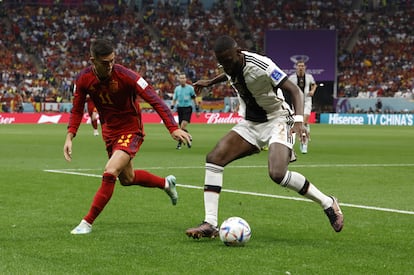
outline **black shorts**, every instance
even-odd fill
[[[191,106],[187,107],[177,107],[177,111],[179,120],[179,125],[184,120],[190,123],[192,113],[193,109],[193,107]]]

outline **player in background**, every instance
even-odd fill
[[[98,125],[98,113],[96,108],[92,100],[91,100],[89,95],[87,95],[86,99],[86,103],[87,111],[91,121],[91,124],[93,128],[93,135],[95,136],[99,136]]]
[[[197,116],[199,116],[199,106],[196,101],[196,95],[193,86],[187,83],[187,79],[185,73],[181,73],[178,75],[179,85],[175,87],[171,107],[172,111],[176,107],[178,115],[180,129],[181,128],[183,131],[188,132],[187,127],[191,120],[192,113],[193,109],[193,102],[197,113]],[[176,149],[181,149],[182,142],[179,140]],[[187,143],[188,148],[191,148],[191,143]]]
[[[117,177],[123,186],[139,185],[144,187],[159,188],[165,191],[171,199],[173,206],[177,203],[178,195],[176,189],[176,178],[172,175],[163,178],[144,170],[134,170],[132,161],[144,140],[145,135],[141,115],[138,96],[148,102],[160,116],[173,139],[187,143],[191,141],[191,136],[178,127],[168,106],[159,97],[151,85],[137,73],[121,65],[115,63],[115,56],[114,49],[110,41],[103,39],[97,39],[91,42],[90,52],[92,65],[82,70],[75,80],[73,106],[63,149],[64,156],[67,161],[72,161],[72,141],[76,134],[81,122],[87,94],[89,94],[100,115],[102,133],[109,159],[106,164],[101,180],[101,184],[94,197],[89,212],[71,232],[73,234],[86,234],[91,232],[93,223],[109,201],[113,193]]]
[[[224,72],[211,79],[194,82],[195,91],[228,80],[237,93],[240,102],[239,115],[244,118],[227,133],[206,156],[204,188],[204,205],[205,215],[204,220],[199,226],[185,230],[188,236],[197,239],[202,237],[213,238],[218,235],[218,212],[219,198],[223,183],[223,174],[225,166],[235,160],[260,152],[260,148],[264,145],[269,144],[268,159],[268,173],[271,179],[282,187],[286,187],[319,204],[329,219],[331,225],[336,232],[341,231],[343,226],[343,216],[336,198],[324,194],[304,176],[300,173],[288,170],[288,163],[294,159],[291,131],[307,137],[307,132],[303,124],[303,94],[295,84],[288,80],[287,76],[270,58],[247,51],[241,50],[234,39],[228,36],[220,36],[214,44],[214,53],[219,64],[223,66]],[[296,112],[294,116],[288,104],[278,94],[278,88],[288,91],[291,95]]]
[[[312,109],[312,97],[316,91],[317,85],[312,75],[306,72],[306,66],[304,61],[297,61],[295,67],[296,65],[296,73],[289,76],[289,80],[294,83],[297,84],[304,95],[304,125],[307,129],[308,133],[310,137],[310,130],[309,119]],[[301,153],[306,154],[308,151],[308,144],[309,138],[304,139],[302,138],[300,143],[300,147]]]

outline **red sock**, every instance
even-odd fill
[[[153,187],[151,188],[157,187],[163,189],[164,189],[165,185],[165,178],[160,177],[150,173],[144,170],[135,170],[134,173],[135,174],[134,181],[133,185],[139,185],[145,187]]]
[[[92,224],[97,217],[101,212],[109,201],[113,193],[115,185],[116,180],[115,176],[109,173],[104,173],[102,179],[102,183],[100,187],[96,193],[94,198],[90,209],[88,213],[84,218],[88,223]]]

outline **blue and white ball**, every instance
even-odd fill
[[[250,240],[251,234],[251,230],[249,225],[245,219],[238,217],[230,217],[223,222],[220,227],[219,231],[219,235],[222,242],[227,246],[242,246]]]

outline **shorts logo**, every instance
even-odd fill
[[[118,144],[120,144],[120,146],[124,147],[128,147],[129,143],[130,143],[130,139],[132,136],[132,134],[127,134],[129,135],[122,135],[120,139],[118,140]]]
[[[282,78],[283,74],[279,71],[276,68],[271,74],[271,78],[276,81],[278,81]]]

